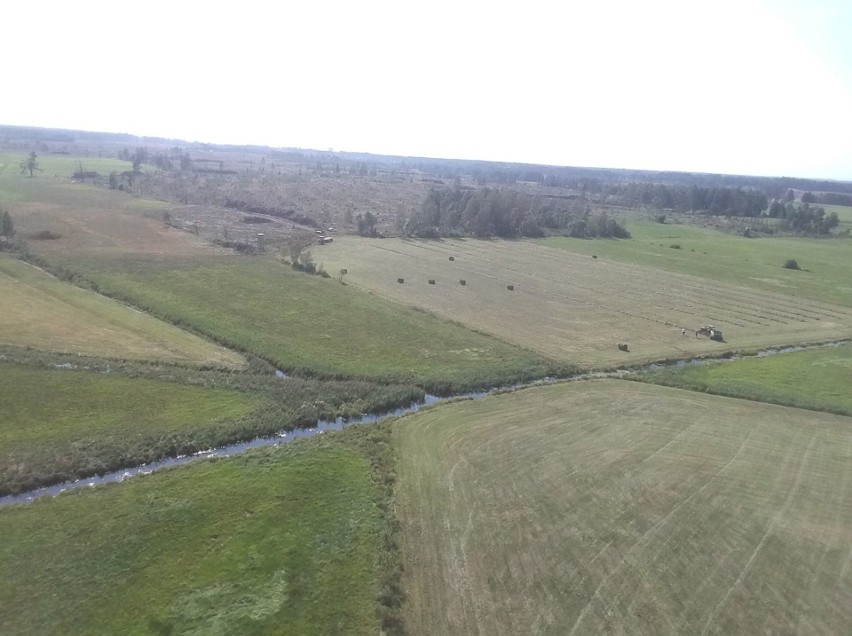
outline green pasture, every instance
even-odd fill
[[[852,620],[852,427],[849,418],[618,380],[602,380],[559,384],[433,408],[400,420],[393,429],[399,459],[397,504],[405,569],[406,619],[410,634],[671,634],[844,633]]]
[[[68,493],[23,505],[0,508],[0,630],[4,634],[299,634],[375,634],[378,630],[377,600],[382,560],[379,479],[359,437],[372,432],[354,430],[245,454],[225,460],[206,460],[103,487]]]
[[[660,224],[628,214],[624,223],[633,236],[629,240],[589,240],[558,237],[542,239],[541,243],[573,252],[661,268],[674,272],[691,274],[722,282],[728,282],[764,290],[769,290],[806,298],[852,306],[852,239],[841,237],[830,238],[778,237],[748,238],[689,223],[670,223]],[[795,259],[803,271],[788,270],[781,266],[789,259]],[[679,250],[670,246],[679,245]]]
[[[190,436],[199,429],[243,417],[262,403],[261,397],[233,390],[201,387],[141,378],[115,377],[78,370],[33,368],[22,365],[0,362],[0,411],[3,415],[0,425],[0,493],[18,491],[54,481],[92,474],[157,458],[156,447],[171,436],[174,444],[183,435]]]
[[[81,271],[102,290],[180,325],[185,325],[239,350],[249,351],[274,362],[280,368],[330,376],[342,375],[421,384],[438,392],[505,383],[542,376],[557,370],[553,364],[540,356],[420,311],[393,303],[334,280],[300,273],[273,259],[244,257],[220,259],[103,259],[97,262],[71,260],[69,266]]]
[[[51,354],[12,348],[0,348],[0,413],[0,494],[20,492],[40,486],[147,463],[169,456],[184,455],[297,427],[313,426],[319,420],[385,411],[423,399],[422,388],[357,381],[324,381],[276,377],[269,368],[254,368],[240,373]],[[252,367],[263,367],[256,360]]]
[[[13,203],[38,202],[44,204],[70,206],[87,206],[126,209],[144,209],[169,207],[168,203],[139,198],[117,190],[111,190],[88,183],[72,182],[72,175],[79,170],[81,165],[84,171],[93,171],[105,176],[114,171],[121,173],[132,168],[131,162],[110,158],[39,155],[38,159],[41,170],[32,177],[21,174],[19,164],[29,154],[0,154],[0,205],[7,204],[14,216]]]
[[[673,367],[643,374],[639,377],[644,381],[711,393],[843,414],[852,416],[852,343],[841,346],[790,352],[767,357],[748,357],[729,362]]]

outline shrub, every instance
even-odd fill
[[[800,270],[800,267],[795,259],[787,259],[783,265],[784,268],[789,269],[796,270]]]
[[[670,244],[669,247],[673,249],[681,249],[681,246],[682,245],[674,243],[676,244]]]

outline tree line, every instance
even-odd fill
[[[630,207],[648,207],[661,210],[671,210],[686,213],[690,212],[707,214],[751,217],[760,216],[766,209],[769,203],[767,195],[758,190],[747,188],[684,186],[668,186],[663,184],[641,183],[630,183],[626,184],[608,184],[594,197],[603,202]]]
[[[426,238],[435,238],[445,236],[474,236],[482,238],[494,236],[505,238],[545,236],[549,233],[560,233],[578,238],[597,237],[630,238],[629,232],[614,219],[604,214],[592,214],[590,207],[580,200],[557,199],[506,189],[460,187],[458,180],[454,187],[435,188],[431,190],[418,210],[409,217],[405,227],[406,234]]]
[[[838,216],[835,212],[826,215],[823,207],[812,207],[807,201],[797,206],[791,202],[783,203],[775,199],[770,205],[768,212],[770,217],[781,219],[781,229],[800,234],[811,235],[827,235],[840,224]]]

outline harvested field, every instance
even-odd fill
[[[167,361],[241,368],[245,363],[242,356],[117,302],[60,281],[41,270],[7,255],[0,254],[0,343],[62,352],[120,358]]]
[[[615,633],[673,634],[844,633],[852,620],[852,419],[617,380],[603,380],[556,385],[439,407],[401,420],[393,428],[400,460],[397,511],[401,521],[409,633],[415,634],[592,634]]]
[[[209,259],[101,259],[96,267],[86,260],[73,261],[73,265],[105,288],[144,308],[244,350],[259,353],[283,369],[383,379],[398,383],[421,383],[435,391],[451,392],[477,387],[505,384],[555,373],[556,365],[539,355],[414,310],[362,292],[334,280],[299,273],[271,258],[237,257],[213,261]]]
[[[347,237],[317,251],[330,270],[347,267],[346,281],[403,303],[418,306],[465,325],[553,357],[596,366],[693,355],[798,342],[825,340],[852,335],[852,309],[845,307],[722,282],[553,249],[528,241],[441,240],[433,241],[363,239]],[[725,344],[695,337],[694,331],[707,322],[723,329]],[[629,343],[629,354],[617,350],[618,342]],[[405,285],[396,284],[397,277],[404,277]]]

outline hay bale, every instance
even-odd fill
[[[621,351],[626,352],[630,351],[627,343],[618,343],[617,348]]]
[[[404,278],[399,278],[398,277],[397,282],[401,284],[404,283]]]
[[[342,275],[346,275],[348,273],[348,269],[347,268],[343,268],[340,270],[340,274]]]
[[[510,291],[514,291],[514,285],[508,285],[507,288]]]
[[[597,255],[592,255],[593,260],[594,259],[597,259]]]
[[[449,261],[453,261],[455,260],[454,256],[449,256]]]
[[[429,279],[427,284],[434,285],[436,284],[435,279]]]
[[[460,279],[459,283],[461,284],[459,285],[465,286],[466,284],[466,280],[464,279]]]

